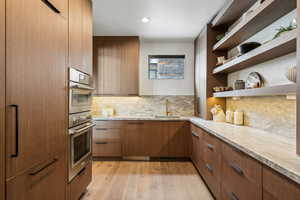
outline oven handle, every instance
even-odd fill
[[[69,133],[72,135],[80,133],[85,131],[95,126],[96,126],[96,124],[92,124],[90,125],[85,127],[77,130],[75,130]]]
[[[77,84],[75,85],[70,86],[70,88],[77,89],[91,90],[95,90],[96,89],[88,86],[85,86]]]

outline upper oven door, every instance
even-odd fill
[[[91,110],[92,100],[92,96],[93,88],[89,87],[90,86],[80,84],[78,83],[70,82],[70,87],[69,85],[70,90],[69,99],[69,113],[77,113],[82,112],[89,111]]]

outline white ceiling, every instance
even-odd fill
[[[99,36],[133,36],[137,35],[144,39],[166,39],[189,38],[194,38],[198,35],[202,28],[217,12],[228,0],[93,0],[94,14],[94,35]],[[141,22],[141,17],[150,17],[151,19],[150,23],[145,24]]]

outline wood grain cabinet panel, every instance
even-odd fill
[[[67,35],[68,20],[63,16],[54,12],[41,1],[31,0],[10,0],[6,2],[6,29],[7,35],[6,40],[7,44],[6,53],[6,108],[7,112],[6,119],[6,177],[11,178],[20,174],[44,160],[50,159],[55,155],[65,154],[66,148],[66,129],[67,125],[65,117],[67,109],[66,106],[66,66],[68,45]],[[68,0],[62,0],[60,4],[68,4]]]
[[[5,198],[5,0],[0,0],[0,200],[4,200]]]
[[[94,63],[95,81],[96,95],[118,96],[116,95],[125,96],[137,96],[139,93],[138,71],[139,61],[139,37],[102,37],[98,36],[94,38]]]
[[[6,185],[7,195],[7,200],[61,200],[66,199],[66,188],[65,175],[64,173],[66,169],[65,162],[65,158],[61,157],[56,160],[51,159],[42,163],[20,175],[7,181]]]
[[[216,199],[220,199],[221,189],[221,158],[222,160],[221,153],[221,143],[218,139],[211,135],[205,132],[204,131],[203,140],[203,156],[204,164],[203,167],[202,165],[203,177],[207,184],[210,189],[216,198]]]
[[[263,170],[263,200],[300,200],[300,185],[290,180],[289,180],[268,167],[264,167]]]
[[[200,172],[202,175],[203,171],[203,167],[202,166],[204,165],[203,156],[203,135],[202,130],[194,125],[191,125],[191,131],[192,143],[192,147],[191,158],[193,162],[196,167]]]
[[[84,169],[80,171],[78,175],[74,178],[70,184],[70,200],[79,200],[86,190],[86,189],[91,182],[92,180],[92,162],[90,162]]]
[[[190,130],[189,122],[169,122],[168,132],[168,136],[169,144],[168,143],[169,149],[169,157],[190,157],[190,153],[191,149],[190,150],[191,145],[191,141]]]
[[[220,199],[228,200],[233,198],[249,200],[262,200],[262,165],[256,161],[242,153],[227,145],[223,143],[222,148],[222,198]]]
[[[69,66],[90,74],[92,74],[92,15],[92,4],[91,0],[69,0]]]

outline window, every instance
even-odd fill
[[[148,76],[150,80],[174,79],[178,80],[179,79],[184,79],[184,71],[185,59],[185,55],[149,55],[148,59],[149,65],[148,74],[150,75]]]

